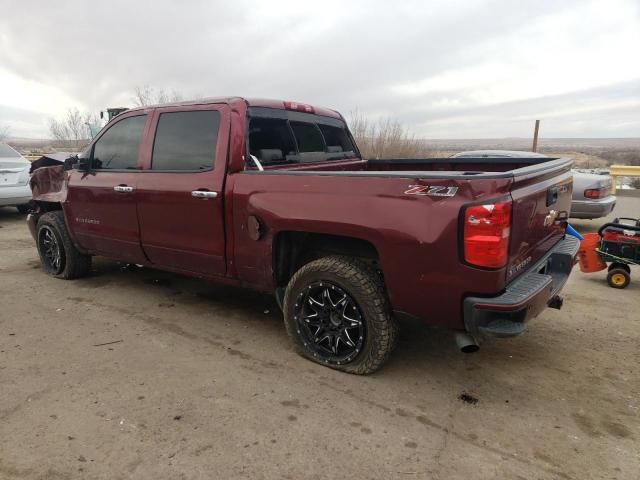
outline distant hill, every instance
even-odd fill
[[[614,163],[634,165],[640,165],[640,138],[540,138],[538,151],[551,155],[563,155],[573,158],[577,166],[593,168],[598,167],[605,167]],[[532,140],[528,138],[503,138],[499,139],[419,139],[421,155],[428,157],[447,157],[457,152],[471,150],[518,150],[527,151],[531,149]],[[39,139],[12,137],[5,142],[25,154],[33,151],[44,152],[67,151],[68,147],[57,146],[55,141],[51,139]]]

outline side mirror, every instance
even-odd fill
[[[82,158],[78,157],[74,166],[74,168],[79,171],[87,172],[90,170],[91,162],[90,158]]]

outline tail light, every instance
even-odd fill
[[[505,266],[507,262],[511,219],[511,202],[502,202],[469,206],[465,209],[463,234],[464,242],[464,258],[467,263],[485,268],[499,268]]]
[[[584,191],[584,197],[590,199],[596,199],[603,198],[609,195],[610,193],[610,187],[606,186],[602,187],[601,187],[593,189],[588,189]]]
[[[285,109],[290,110],[303,112],[310,113],[315,113],[315,112],[314,108],[310,105],[296,102],[286,101],[284,103]]]

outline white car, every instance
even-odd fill
[[[573,191],[570,218],[585,219],[603,218],[613,211],[616,204],[616,197],[611,194],[612,186],[612,178],[608,175],[599,175],[581,172],[573,169]],[[464,151],[451,156],[458,158],[500,158],[527,157],[531,158],[546,157],[544,154],[532,152],[492,150]]]
[[[15,206],[20,213],[27,213],[29,209],[29,203],[32,197],[29,182],[30,177],[29,172],[31,164],[15,150],[7,144],[0,144],[0,207],[9,206]]]

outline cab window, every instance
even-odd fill
[[[221,114],[217,111],[205,111],[172,112],[160,114],[155,136],[151,166],[151,170],[180,171],[199,171],[213,169]]]
[[[126,118],[119,121],[105,132],[97,141],[94,145],[92,157],[91,161],[92,169],[100,170],[119,169],[137,169],[138,153],[146,119],[146,115],[140,115]]]

